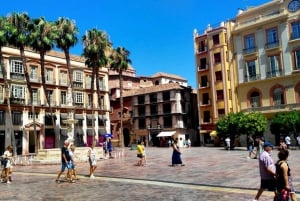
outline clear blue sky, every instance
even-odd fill
[[[209,23],[213,25],[233,18],[237,13],[238,8],[244,9],[250,6],[256,6],[272,0],[218,0],[214,1],[206,0],[85,0],[81,1],[69,0],[52,0],[48,1],[38,0],[7,0],[1,2],[0,13],[3,17],[12,12],[27,12],[31,18],[45,17],[48,21],[54,21],[61,17],[66,17],[74,20],[79,29],[79,43],[75,48],[71,49],[71,53],[81,55],[83,48],[81,39],[86,30],[95,28],[107,32],[114,47],[122,46],[131,52],[130,58],[138,76],[151,76],[158,72],[163,72],[178,75],[188,80],[188,84],[194,88],[196,85],[195,64],[193,48],[193,29],[204,30]]]

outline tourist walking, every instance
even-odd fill
[[[254,142],[253,138],[249,135],[247,138],[247,143],[248,157],[247,158],[249,159],[253,157],[251,157],[253,153],[254,157],[255,157],[254,146]]]
[[[6,182],[4,183],[10,184],[12,180],[12,176],[13,160],[13,148],[12,146],[8,146],[6,149],[6,150],[2,156],[2,157],[4,161],[3,167],[3,171],[1,175],[1,182]]]
[[[108,138],[107,147],[109,153],[109,157],[110,159],[115,158],[112,156],[112,152],[113,148],[111,138]]]
[[[288,156],[289,156],[289,152],[287,149],[283,149],[279,151],[278,156],[279,159],[276,164],[276,173],[277,193],[277,201],[288,201],[290,196],[292,201],[297,201],[295,190],[293,186],[292,178],[291,174],[291,170],[287,162]]]
[[[285,142],[287,146],[287,149],[290,149],[291,143],[291,139],[289,135],[288,134],[285,138]]]
[[[75,150],[75,145],[73,144],[71,144],[69,153],[71,158],[71,172],[72,170],[71,175],[72,178],[73,176],[75,180],[78,180],[77,173],[77,171],[75,163],[75,157],[76,159]]]
[[[263,152],[264,148],[263,149],[264,143],[263,137],[257,136],[255,141],[256,147],[256,153],[254,159],[260,158],[259,157],[262,152]]]
[[[229,137],[226,137],[225,141],[226,145],[226,149],[229,150],[230,150],[231,145],[230,147],[230,141],[231,141]]]
[[[76,181],[72,180],[71,171],[72,173],[71,166],[71,158],[69,153],[69,149],[68,148],[70,143],[67,139],[64,143],[64,145],[61,149],[61,169],[57,176],[56,181],[56,183],[60,183],[61,182],[60,179],[61,174],[65,171],[66,167],[68,170],[67,175],[67,179],[70,183],[74,183]]]
[[[94,174],[95,170],[97,167],[96,157],[96,153],[95,148],[94,150],[95,145],[96,144],[92,143],[89,148],[88,153],[88,159],[90,167],[90,172],[89,176],[90,178],[94,178]]]
[[[264,190],[272,191],[274,192],[274,196],[276,196],[276,183],[275,178],[276,174],[274,161],[273,160],[271,156],[272,148],[273,150],[273,145],[269,142],[265,142],[263,146],[264,147],[264,151],[259,155],[259,166],[260,176],[261,180],[260,187],[254,200],[255,201],[259,200],[260,196],[261,196]]]
[[[108,138],[105,138],[104,142],[103,143],[103,149],[104,155],[104,159],[108,159],[107,154],[108,156],[108,150],[107,146],[108,142]]]
[[[137,154],[138,160],[136,165],[138,166],[142,166],[144,165],[143,162],[145,155],[145,149],[143,145],[143,142],[142,141],[138,141],[137,148]]]
[[[181,158],[181,153],[178,143],[178,139],[175,139],[173,144],[172,146],[173,150],[172,157],[172,166],[176,166],[179,165],[184,166],[184,165]]]

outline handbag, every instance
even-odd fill
[[[284,189],[281,190],[281,191],[277,193],[276,200],[277,201],[289,201],[290,193],[288,190]]]

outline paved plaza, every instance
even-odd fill
[[[247,151],[243,148],[236,148],[236,150],[228,151],[222,148],[208,147],[202,147],[182,148],[182,159],[186,166],[170,167],[172,150],[171,148],[146,148],[147,158],[147,162],[146,166],[140,167],[133,165],[137,162],[136,151],[125,148],[115,150],[114,154],[116,158],[107,160],[101,159],[97,162],[98,167],[95,174],[96,178],[91,180],[88,176],[89,172],[89,167],[87,162],[78,162],[77,165],[80,179],[74,183],[63,182],[59,184],[55,183],[56,176],[60,168],[60,164],[42,164],[18,165],[14,167],[13,180],[12,184],[1,184],[0,191],[0,200],[45,201],[81,201],[85,200],[118,201],[231,201],[252,201],[258,189],[260,180],[258,169],[258,161],[255,159],[247,159]],[[294,185],[296,190],[300,192],[300,175],[299,171],[300,167],[300,150],[292,150],[289,162],[294,179]],[[272,192],[264,192],[260,200],[263,201],[271,201],[273,196]],[[277,150],[273,150],[273,159],[277,161]]]

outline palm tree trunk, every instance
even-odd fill
[[[11,107],[10,100],[10,95],[9,84],[7,78],[7,71],[4,65],[3,60],[3,56],[2,49],[0,46],[0,60],[1,68],[3,76],[4,81],[5,93],[5,99],[4,99],[7,104],[8,108],[8,112],[9,120],[8,124],[10,129],[10,131],[9,135],[14,137],[14,129],[12,119]]]
[[[53,127],[53,130],[55,134],[55,147],[59,147],[60,143],[60,137],[58,133],[56,132],[55,131],[56,126],[55,121],[53,116],[53,112],[51,104],[49,97],[47,93],[47,90],[45,78],[45,72],[44,59],[45,53],[43,52],[40,53],[40,58],[41,72],[42,84],[46,99],[46,101],[48,105],[50,110],[52,123]],[[35,136],[35,140],[36,138],[38,136]],[[33,102],[32,100],[32,104],[33,106]]]
[[[119,73],[120,89],[120,107],[121,111],[120,124],[120,141],[122,149],[124,147],[124,143],[123,128],[123,106],[124,108],[123,103],[123,80],[122,71],[121,69]]]

